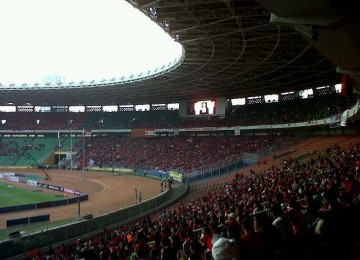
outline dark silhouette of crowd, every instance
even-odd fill
[[[231,182],[222,185],[221,192],[209,191],[200,198],[196,198],[185,204],[179,204],[163,211],[158,215],[141,219],[138,223],[120,227],[115,230],[106,230],[102,236],[89,239],[75,241],[50,250],[42,255],[40,251],[32,250],[33,259],[106,259],[216,259],[265,260],[296,259],[314,260],[343,259],[359,259],[360,225],[360,198],[360,141],[343,150],[338,145],[332,145],[322,153],[313,153],[310,158],[298,160],[287,158],[279,165],[271,165],[265,170],[257,172],[246,170],[236,174]]]
[[[291,123],[321,119],[333,116],[340,113],[355,104],[356,100],[349,99],[338,94],[319,96],[309,99],[296,99],[278,102],[270,103],[249,104],[238,106],[233,106],[229,105],[225,117],[212,116],[198,117],[193,118],[179,117],[179,110],[163,110],[137,111],[99,112],[43,112],[45,113],[33,112],[0,113],[0,130],[72,130],[113,129],[163,128],[167,129],[203,127],[221,127],[259,125]]]
[[[16,112],[12,113],[0,113],[0,120],[3,121],[0,125],[0,130],[10,130],[14,131],[25,130],[78,130],[83,128],[83,126],[89,115],[89,113],[83,113],[55,112],[51,113],[47,112],[43,113],[33,112]]]

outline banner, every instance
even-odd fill
[[[131,136],[134,137],[156,137],[155,130],[156,129],[131,129]]]
[[[352,87],[353,89],[353,80],[350,75],[344,74],[342,74],[342,78],[341,82],[342,84],[341,91],[341,95],[345,97],[349,97],[352,92],[353,92]]]
[[[37,187],[44,188],[48,189],[46,188],[48,188],[48,184],[42,183],[37,183]]]
[[[15,176],[7,176],[7,178],[5,179],[7,179],[14,182],[19,182],[19,178]]]
[[[64,186],[63,191],[64,193],[75,194],[75,190],[69,188],[65,188]]]
[[[12,175],[16,173],[0,173],[0,177],[6,178],[8,180],[15,182],[19,182],[24,183],[31,186],[36,187],[62,192],[75,195],[78,196],[86,195],[87,194],[80,191],[69,188],[53,185],[45,183],[41,183],[36,181],[23,178]]]
[[[37,181],[30,180],[26,180],[26,182],[28,185],[37,187]]]
[[[173,178],[173,179],[177,181],[182,182],[182,177],[184,176],[180,173],[174,171],[170,171],[169,174],[169,176]]]
[[[71,160],[72,158],[72,152],[71,151],[67,151],[66,154],[66,158],[67,160]]]
[[[337,114],[333,116],[332,116],[330,121],[332,121],[329,123],[333,124],[338,123],[341,121],[341,114],[339,114],[341,113]]]
[[[341,118],[340,126],[346,126],[346,124],[348,116],[349,109],[346,110],[342,113]]]
[[[48,189],[59,191],[62,191],[62,187],[57,186],[53,185],[48,185],[47,188]]]
[[[307,126],[311,126],[316,125],[316,120],[309,120],[303,123],[305,124],[303,125]]]
[[[7,176],[13,176],[17,175],[13,172],[1,172],[0,175],[3,176],[5,176],[2,178],[6,178],[4,177]]]

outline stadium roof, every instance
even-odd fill
[[[340,82],[341,77],[337,70],[356,75],[360,71],[356,57],[360,49],[356,42],[359,34],[349,38],[349,34],[358,28],[358,21],[353,21],[351,16],[343,13],[349,9],[343,10],[333,6],[328,6],[325,0],[310,1],[311,6],[303,1],[290,1],[214,0],[196,0],[192,1],[176,0],[126,0],[154,20],[176,40],[184,46],[185,57],[181,65],[172,71],[147,80],[111,85],[98,85],[68,89],[27,89],[22,90],[0,89],[0,106],[10,102],[16,105],[30,104],[35,105],[94,105],[166,103],[222,96],[232,98],[270,94],[288,91],[296,91],[318,86],[333,85]],[[343,52],[335,47],[346,42],[352,51]],[[340,32],[344,32],[338,38],[335,34]],[[270,14],[274,11],[278,16]],[[335,12],[340,9],[341,13]]]

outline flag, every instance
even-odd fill
[[[348,116],[349,109],[346,110],[342,113],[341,118],[340,126],[346,126],[346,123]]]
[[[341,95],[345,97],[349,97],[352,94],[354,81],[353,80],[350,76],[346,74],[342,74],[342,79],[341,83],[342,83],[341,91]]]
[[[93,159],[90,158],[89,160],[88,167],[90,167],[94,166],[94,162],[95,163]]]

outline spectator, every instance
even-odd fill
[[[240,251],[237,244],[234,240],[226,238],[219,238],[214,244],[212,250],[212,255],[215,260],[221,260],[236,259],[241,256],[240,255]]]
[[[223,192],[202,194],[201,198],[192,200],[187,204],[183,203],[176,208],[163,210],[158,220],[147,219],[133,227],[122,227],[114,233],[112,239],[106,239],[101,243],[96,239],[76,244],[76,249],[61,250],[68,255],[99,257],[99,252],[103,251],[104,256],[109,255],[108,250],[122,259],[138,253],[145,243],[154,241],[148,254],[157,259],[173,259],[177,256],[181,259],[208,259],[210,247],[214,260],[226,254],[243,259],[267,259],[271,260],[290,259],[339,259],[350,260],[352,245],[360,242],[359,229],[359,190],[350,187],[356,187],[359,183],[356,178],[350,177],[351,184],[348,190],[345,185],[349,180],[348,176],[354,176],[357,157],[352,155],[359,153],[355,146],[346,151],[336,146],[330,146],[325,153],[318,153],[307,160],[286,159],[286,164],[278,166],[270,166],[265,170],[246,175],[245,171],[235,175],[233,179],[221,188]],[[144,243],[140,243],[136,234],[143,232]],[[196,230],[204,230],[203,236]],[[347,191],[343,192],[341,187],[345,187]],[[56,249],[54,255],[58,254]]]

